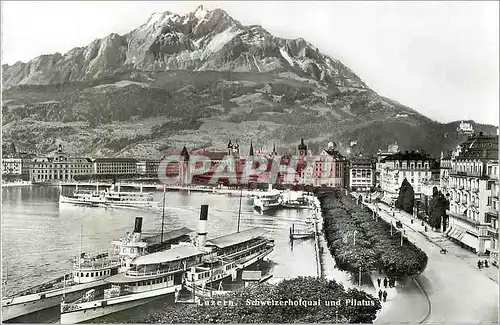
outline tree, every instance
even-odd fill
[[[433,197],[430,204],[429,215],[430,213],[430,220],[429,222],[432,228],[440,228],[441,224],[442,218],[446,217],[446,210],[449,206],[449,201],[445,197],[442,192],[437,190],[437,187],[433,187]]]
[[[405,178],[402,183],[396,203],[396,208],[403,210],[409,214],[413,214],[414,200],[414,192],[413,188],[406,178]]]

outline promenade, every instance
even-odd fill
[[[411,223],[412,216],[404,212],[397,211],[393,214],[388,206],[379,204],[380,210],[379,216],[387,222],[401,221],[405,233],[405,237],[426,253],[429,259],[427,267],[420,275],[415,277],[416,282],[428,300],[429,304],[429,315],[421,322],[430,323],[444,322],[449,323],[498,323],[498,268],[492,266],[479,270],[476,264],[479,257],[475,254],[464,249],[448,239],[441,233],[432,231],[429,226],[427,232],[418,219]],[[412,309],[404,309],[398,308],[400,313],[405,314]],[[375,210],[374,204],[364,202],[370,209]],[[448,254],[441,254],[441,248],[447,248]]]

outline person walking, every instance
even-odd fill
[[[378,295],[380,301],[382,301],[382,298],[383,294],[381,290],[379,290]]]
[[[388,281],[387,276],[385,279],[384,277],[383,284],[386,289],[387,287]]]
[[[482,267],[481,262],[482,261],[478,261],[477,264],[479,269],[481,269],[481,265]]]
[[[383,294],[383,301],[386,302],[387,297],[387,293],[384,289]]]
[[[381,279],[379,278],[377,280],[378,286],[380,289],[381,283]]]
[[[486,260],[484,260],[484,266],[486,267],[490,267],[488,265],[488,261]]]

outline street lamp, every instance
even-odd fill
[[[356,239],[357,230],[354,230],[353,235],[353,244],[355,247]]]

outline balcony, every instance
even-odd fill
[[[476,177],[480,177],[481,175],[481,173],[480,172],[470,171],[452,171],[454,170],[450,171],[450,175],[453,176],[465,176]]]
[[[459,190],[463,190],[464,188],[464,186],[463,185],[459,185],[458,188]]]
[[[466,216],[465,215],[450,211],[451,210],[446,210],[447,215],[454,218],[460,219],[474,225],[479,225],[480,223],[476,220],[469,218]]]
[[[479,188],[474,188],[473,187],[472,192],[477,193],[479,192]]]
[[[488,175],[490,179],[494,180],[498,180],[499,179],[499,175],[497,174],[492,173]]]
[[[499,232],[498,228],[488,227],[487,230],[490,235],[494,235],[498,236]]]

